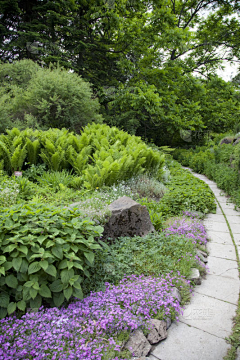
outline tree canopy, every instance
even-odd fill
[[[238,112],[233,87],[216,79],[215,71],[222,66],[222,60],[233,61],[240,61],[240,3],[236,0],[80,0],[54,1],[42,0],[12,1],[2,0],[0,7],[0,61],[5,62],[24,59],[32,59],[43,67],[55,62],[73,71],[92,84],[94,92],[99,98],[103,115],[108,123],[116,125],[136,134],[150,138],[158,133],[162,134],[159,141],[163,138],[170,142],[181,128],[193,129],[214,128],[226,118],[226,127],[230,126],[229,114],[234,113],[233,122],[238,120]],[[212,86],[211,94],[216,93],[221,99],[210,114],[207,101],[217,101],[209,92]],[[215,125],[210,125],[211,121],[207,116],[213,116]],[[221,112],[221,120],[217,120]]]

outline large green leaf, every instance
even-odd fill
[[[8,294],[5,292],[1,291],[0,296],[0,307],[7,308],[9,303],[10,298]]]
[[[39,309],[42,303],[42,299],[40,295],[37,295],[35,299],[31,299],[30,301],[30,305],[32,309]]]
[[[12,261],[12,264],[15,270],[18,271],[19,271],[22,263],[22,258],[20,257],[16,257],[18,258],[14,258]]]
[[[30,288],[28,288],[24,287],[23,290],[23,300],[27,301],[26,302],[31,299],[30,290]]]
[[[32,274],[38,272],[41,268],[41,267],[39,262],[34,262],[30,264],[28,270],[28,274]]]
[[[26,302],[23,300],[19,301],[18,300],[17,305],[18,309],[22,311],[25,311],[26,307]]]
[[[74,288],[73,291],[73,296],[74,296],[79,299],[83,299],[83,294],[82,289],[78,289]]]
[[[32,299],[35,299],[38,293],[38,291],[32,288],[31,287],[29,292]]]
[[[56,277],[57,273],[57,271],[54,265],[50,264],[52,265],[49,265],[45,271],[45,272],[54,277]]]
[[[71,286],[69,287],[68,288],[64,290],[64,295],[67,300],[68,301],[73,293],[73,289]]]
[[[67,268],[67,259],[65,259],[61,261],[58,268],[60,269],[64,269]]]
[[[56,246],[51,249],[51,250],[53,254],[56,257],[62,260],[63,258],[63,251],[61,246]]]
[[[61,280],[59,279],[53,282],[53,283],[49,285],[51,291],[54,292],[61,292],[63,290],[63,286]]]
[[[7,314],[7,309],[2,307],[0,307],[0,319],[3,319]]]
[[[26,259],[23,259],[22,262],[20,270],[20,272],[24,274],[27,273],[28,269],[28,265],[29,265]]]
[[[84,252],[84,255],[90,263],[91,264],[93,264],[94,260],[94,253],[92,252]]]
[[[9,274],[6,278],[6,284],[10,287],[16,289],[18,285],[18,281],[16,277],[12,274],[10,276]]]
[[[42,285],[40,288],[39,293],[42,297],[49,298],[51,298],[52,297],[51,292],[48,286],[46,285]]]
[[[4,263],[6,261],[6,257],[4,256],[0,256],[0,265]]]
[[[70,270],[62,270],[61,273],[61,279],[62,283],[68,283],[70,279],[74,276],[74,270],[72,269]]]
[[[59,307],[63,304],[64,300],[64,295],[61,291],[61,293],[55,294],[53,295],[53,299],[55,306]]]
[[[46,271],[47,267],[48,269],[49,264],[47,260],[42,260],[44,261],[40,261],[39,263],[43,270]]]
[[[8,315],[12,314],[16,309],[16,303],[15,302],[11,302],[11,304],[10,302],[7,308]]]

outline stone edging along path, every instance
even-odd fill
[[[232,320],[237,310],[240,283],[239,278],[236,248],[240,257],[240,212],[234,210],[234,205],[228,202],[227,196],[221,196],[222,192],[213,181],[211,181],[203,175],[192,173],[198,178],[207,183],[215,195],[217,202],[217,213],[208,215],[204,222],[210,241],[207,246],[209,253],[208,262],[209,272],[202,284],[195,287],[194,294],[189,305],[186,306],[183,315],[179,317],[180,322],[172,324],[168,331],[168,338],[160,343],[147,359],[156,360],[222,360],[230,346],[226,342],[225,338],[230,336],[233,324]],[[233,243],[225,216],[231,229],[235,244]]]

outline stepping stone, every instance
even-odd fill
[[[212,231],[224,232],[228,233],[229,231],[228,227],[225,221],[225,219],[223,223],[214,222],[212,221],[204,220],[203,223],[207,231],[211,230]]]
[[[222,244],[210,242],[207,245],[207,249],[212,256],[219,258],[232,260],[236,260],[236,255],[235,248],[233,245],[227,244]]]
[[[195,293],[192,299],[190,304],[185,308],[183,315],[179,317],[179,320],[184,323],[192,326],[207,332],[223,339],[231,334],[233,324],[232,321],[237,309],[237,306],[202,294]]]
[[[216,243],[227,244],[231,244],[232,246],[232,239],[229,233],[225,233],[213,231],[207,231],[207,235],[210,240],[210,243],[214,242]],[[209,243],[208,244],[209,246]]]
[[[212,275],[222,276],[239,280],[238,267],[237,261],[229,260],[216,257],[209,256],[208,259],[209,274]]]
[[[168,332],[168,338],[160,343],[151,354],[149,357],[150,360],[215,360],[221,360],[226,355],[227,351],[230,347],[224,340],[220,338],[193,327],[189,327],[189,326],[183,323],[173,323]]]
[[[224,301],[237,305],[238,304],[239,290],[239,280],[235,279],[232,279],[220,276],[211,275],[207,275],[206,280],[203,280],[201,286],[199,286],[195,288],[195,292],[200,294],[205,295]]]

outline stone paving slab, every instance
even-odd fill
[[[239,280],[237,279],[233,279],[220,276],[211,275],[207,275],[206,280],[203,280],[201,285],[197,286],[194,290],[194,292],[205,295],[215,298],[219,300],[226,301],[236,305],[238,304],[239,290]]]
[[[238,265],[236,258],[235,248],[224,216],[222,210],[226,216],[230,225],[240,256],[240,212],[235,211],[235,206],[231,203],[222,190],[218,188],[216,184],[202,175],[195,174],[191,171],[195,176],[208,184],[219,202],[220,206],[216,203],[216,214],[209,214],[204,222],[208,237],[211,241],[207,245],[210,255],[208,259],[209,274],[202,281],[202,285],[195,287],[194,295],[184,311],[183,315],[180,316],[180,324],[173,323],[168,332],[168,338],[159,344],[148,359],[155,360],[222,360],[230,346],[226,343],[225,338],[231,334],[233,324],[232,320],[236,312],[237,308],[240,284],[239,280]]]
[[[221,214],[208,214],[205,219],[205,221],[210,222],[210,221],[213,222],[220,222],[225,223],[225,217]],[[240,217],[239,218],[240,220]]]
[[[232,239],[229,233],[225,233],[213,231],[209,231],[208,230],[207,235],[210,240],[209,244],[212,242],[223,244],[232,244]]]
[[[237,260],[236,257],[235,247],[233,245],[229,244],[222,244],[210,242],[208,243],[207,244],[207,250],[215,257],[224,259]]]
[[[224,212],[228,219],[228,217],[233,215],[237,215],[239,214],[240,216],[240,212],[236,210],[233,209],[235,208],[226,208],[225,207]]]
[[[228,215],[227,217],[229,224],[238,224],[240,228],[240,226],[240,213],[236,212],[236,215]],[[238,213],[239,215],[237,215]]]
[[[213,231],[222,232],[222,233],[224,232],[228,233],[229,231],[228,227],[225,221],[225,219],[223,223],[214,222],[212,221],[204,220],[203,223],[207,231],[209,230]]]
[[[239,279],[238,270],[238,265],[236,261],[223,259],[211,256],[209,256],[208,259],[209,274],[212,275],[222,276],[224,277],[236,279],[238,280]]]
[[[232,224],[231,219],[228,218],[228,221],[231,228],[233,234],[240,234],[240,222],[239,224],[233,223]]]
[[[223,211],[227,216],[228,214],[227,215],[226,211],[231,210],[236,211],[233,209],[235,209],[234,205],[231,203],[225,203],[227,204],[223,203],[220,203],[221,206]]]
[[[230,336],[232,328],[232,319],[236,312],[237,306],[208,296],[196,293],[191,300],[191,302],[186,308],[183,315],[179,317],[179,320],[184,323],[190,325],[214,335],[223,339],[226,337]]]
[[[154,360],[158,359],[163,360],[222,360],[230,346],[222,339],[195,328],[189,326],[182,323],[172,324],[168,332],[169,334],[167,339],[161,342],[159,346],[155,349],[149,359]]]
[[[236,244],[236,245],[240,245],[240,234],[239,233],[237,234],[232,235],[234,236],[234,240]]]

